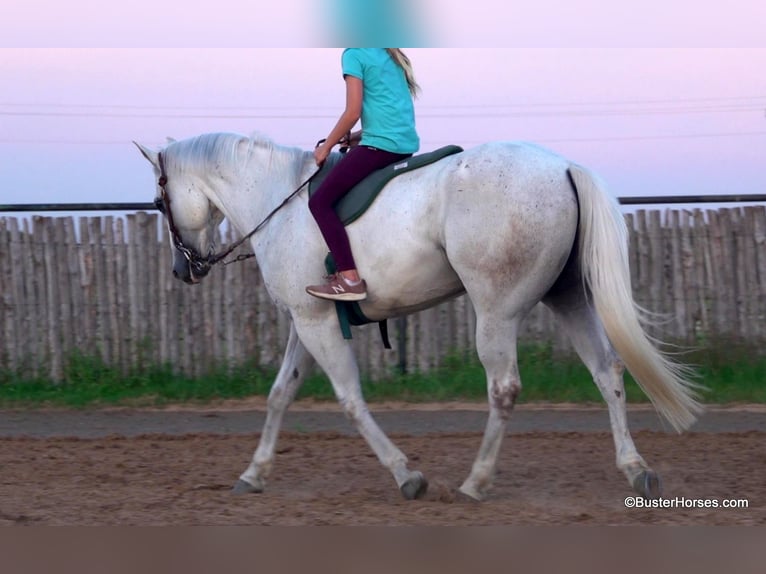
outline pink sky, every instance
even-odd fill
[[[510,2],[506,0],[403,0],[406,8],[400,18],[415,23],[422,32],[422,45],[531,48],[604,47],[766,47],[763,26],[766,16],[766,4],[761,0],[728,0],[724,2],[702,2],[698,0],[647,0],[626,3],[613,0],[536,0],[532,2]],[[280,0],[276,2],[254,2],[250,0],[134,0],[122,3],[91,0],[4,0],[0,22],[0,47],[228,47],[305,47],[342,44],[330,32],[332,23],[341,19],[338,9],[347,0]],[[360,0],[365,3],[382,2],[390,6],[395,0]]]
[[[410,49],[423,94],[415,104],[423,151],[453,142],[468,147],[485,141],[522,139],[539,143],[595,170],[607,181],[615,195],[766,193],[766,48],[656,49],[465,49]],[[209,131],[264,132],[280,143],[308,148],[329,131],[343,106],[343,85],[339,67],[340,49],[137,49],[4,49],[0,49],[0,75],[3,79],[0,112],[0,203],[94,201],[150,201],[154,192],[151,170],[129,142],[157,145],[167,136],[182,138]]]

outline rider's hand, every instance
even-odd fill
[[[352,148],[356,146],[360,143],[362,133],[360,129],[359,131],[355,132],[350,132],[339,141],[339,144],[344,147],[350,147]]]
[[[314,156],[316,164],[321,167],[324,163],[329,155],[331,151],[332,147],[325,142],[315,148],[314,152]]]

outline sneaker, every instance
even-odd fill
[[[326,277],[327,283],[319,285],[313,285],[306,287],[307,293],[319,298],[340,301],[358,301],[366,299],[367,296],[365,280],[361,280],[358,284],[352,285],[339,273]]]

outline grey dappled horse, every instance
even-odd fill
[[[489,414],[483,439],[471,471],[459,491],[480,500],[490,487],[507,421],[522,387],[517,365],[517,335],[523,318],[540,300],[552,310],[588,369],[608,406],[618,466],[638,493],[648,497],[659,496],[659,478],[636,450],[627,426],[623,373],[626,366],[661,414],[678,432],[691,426],[701,408],[685,368],[658,351],[644,332],[645,317],[632,298],[627,253],[627,230],[617,205],[590,171],[535,145],[523,143],[487,143],[393,179],[363,216],[347,228],[360,273],[368,282],[369,298],[360,304],[367,318],[379,320],[418,311],[467,292],[476,313],[476,347],[486,374]],[[208,134],[169,144],[159,152],[138,146],[154,167],[159,201],[171,226],[175,276],[191,284],[200,281],[217,260],[212,245],[215,229],[225,217],[251,243],[270,297],[292,320],[283,362],[269,395],[267,420],[252,461],[233,488],[237,492],[261,492],[273,465],[275,446],[282,418],[314,361],[327,373],[342,408],[409,500],[424,495],[428,483],[420,472],[409,469],[408,460],[376,424],[362,396],[358,368],[350,343],[342,337],[334,303],[309,296],[303,288],[322,279],[327,248],[307,207],[306,189],[275,211],[317,168],[311,152],[279,145],[259,135],[251,138],[232,134]]]

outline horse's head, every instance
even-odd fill
[[[174,170],[173,144],[159,151],[154,151],[134,142],[145,158],[153,165],[157,181],[157,192],[154,202],[159,211],[165,216],[170,234],[170,240],[173,252],[173,276],[190,284],[198,283],[209,271],[212,263],[211,259],[214,253],[214,240],[216,229],[223,220],[223,215],[208,198],[203,180],[187,170]],[[173,170],[170,176],[167,170]]]

